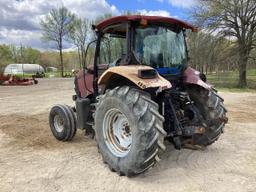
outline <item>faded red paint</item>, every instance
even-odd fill
[[[187,29],[191,29],[194,32],[198,31],[197,30],[197,28],[192,25],[180,20],[168,17],[154,16],[147,16],[135,15],[132,15],[128,16],[119,16],[110,18],[103,21],[96,26],[96,30],[97,29],[101,31],[107,27],[111,25],[117,24],[119,23],[133,21],[137,21],[146,20],[148,24],[161,24],[159,23],[166,24],[173,24],[178,25],[182,27]]]
[[[36,84],[35,79],[19,78],[14,75],[7,75],[9,76],[0,75],[0,85],[11,86],[24,86]]]
[[[86,97],[91,94],[93,93],[93,74],[87,73],[84,75],[84,70],[80,70],[76,76],[79,90],[81,95],[81,97]]]
[[[200,75],[199,77],[200,73],[200,72],[190,67],[188,67],[185,71],[183,75],[184,79],[184,81],[182,82],[190,84],[195,84],[205,88],[206,89],[211,89],[212,86],[208,84],[201,80]]]

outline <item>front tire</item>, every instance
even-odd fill
[[[53,107],[52,108],[49,115],[49,122],[52,133],[57,140],[64,141],[68,141],[72,140],[76,133],[76,121],[74,112],[72,108],[66,105],[57,105]]]
[[[96,138],[98,145],[99,151],[101,154],[104,162],[108,164],[110,169],[117,172],[121,175],[131,176],[136,175],[145,171],[154,165],[158,159],[159,149],[165,150],[165,147],[163,142],[166,133],[163,129],[163,124],[164,118],[158,113],[158,106],[154,101],[150,100],[150,96],[144,92],[137,89],[126,86],[122,87],[116,87],[115,89],[107,91],[104,95],[100,96],[99,101],[96,107],[95,116],[95,126]]]

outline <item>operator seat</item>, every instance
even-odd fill
[[[151,52],[150,57],[150,64],[153,68],[157,69],[155,68],[163,68],[164,66],[163,55],[162,53],[155,55],[157,54],[152,54]]]

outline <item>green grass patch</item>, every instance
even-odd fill
[[[256,69],[252,69],[247,71],[247,84],[248,84],[247,88],[241,88],[243,89],[238,88],[238,81],[239,75],[238,71],[228,72],[222,72],[210,74],[207,75],[208,82],[213,85],[218,89],[224,90],[235,91],[235,92],[239,91],[243,92],[248,91],[256,91]]]
[[[61,78],[61,72],[46,72],[45,75],[44,79],[45,78],[49,78],[54,77]],[[15,76],[19,78],[32,78],[32,76],[36,74],[33,73],[26,73],[22,74],[16,74]],[[64,72],[64,76],[65,74],[67,75],[71,75],[72,77],[72,72]]]
[[[16,74],[15,76],[19,78],[31,78],[33,74],[29,74],[25,73],[24,75],[22,74]]]
[[[229,88],[217,87],[215,85],[215,88],[217,88],[218,91],[227,92],[238,92],[238,93],[242,92],[240,93],[245,92],[253,92],[254,93],[255,92],[256,94],[256,89],[244,88]]]

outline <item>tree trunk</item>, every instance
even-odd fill
[[[82,65],[81,54],[79,46],[78,47],[78,53],[79,63],[80,71],[82,69]]]
[[[60,55],[60,63],[61,77],[64,77],[64,65],[63,61],[62,46],[62,39],[60,35],[59,47]]]
[[[203,73],[204,73],[204,65],[202,65],[201,68],[200,72]]]
[[[60,48],[59,52],[60,50],[60,58],[61,72],[61,77],[64,77],[64,68],[63,57],[62,48]]]
[[[111,61],[112,56],[111,55],[111,50],[110,46],[111,48],[110,42],[107,42],[107,46],[108,58],[108,62],[106,63],[110,63]]]
[[[246,70],[248,59],[247,51],[244,49],[240,49],[239,60],[239,78],[238,87],[243,88],[247,86],[246,71]]]
[[[82,66],[85,67],[86,67],[86,63],[85,52],[84,48],[81,48],[81,56],[82,60],[81,58],[82,62]]]

